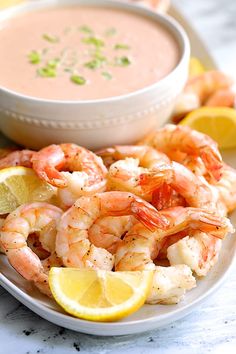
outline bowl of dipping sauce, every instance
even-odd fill
[[[74,142],[92,149],[97,149],[108,145],[133,143],[158,126],[163,125],[171,114],[177,97],[182,90],[187,80],[190,51],[188,38],[180,25],[170,17],[161,15],[144,8],[123,2],[104,0],[67,0],[55,1],[41,0],[0,12],[0,128],[4,134],[16,142],[31,148],[39,148],[51,143]]]

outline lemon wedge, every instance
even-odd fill
[[[23,0],[1,0],[0,3],[0,9],[6,8],[12,6],[17,5],[24,2]]]
[[[58,268],[54,267],[50,269],[49,278],[49,284],[53,295],[58,304],[62,306],[66,312],[83,319],[95,321],[114,321],[122,318],[136,311],[143,305],[145,301],[152,283],[153,271],[130,271],[116,272],[101,270],[94,270],[70,268]]]
[[[189,69],[189,76],[191,77],[199,75],[206,71],[203,65],[198,58],[194,57],[192,57],[190,58]]]
[[[208,135],[212,138],[218,143],[220,148],[231,148],[236,147],[236,110],[232,108],[222,107],[203,107],[193,111],[186,116],[180,123],[180,125],[186,125],[192,128]]]
[[[18,166],[19,167],[11,167],[0,170],[0,215],[10,213],[22,204],[29,202],[39,201],[43,202],[48,201],[52,198],[55,192],[54,188],[48,184],[40,180],[32,169]]]

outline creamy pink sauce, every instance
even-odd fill
[[[99,99],[126,94],[155,83],[164,77],[173,70],[179,61],[180,53],[178,45],[173,36],[163,27],[158,25],[153,21],[145,17],[120,10],[94,7],[77,7],[56,8],[25,14],[9,20],[0,31],[0,86],[7,88],[26,95],[41,98],[60,100],[80,100]],[[35,51],[40,58],[38,63],[31,64],[29,54]],[[49,71],[54,77],[43,77],[45,66]],[[76,83],[70,78],[75,75],[79,76],[82,82]],[[95,57],[95,69],[87,66]],[[92,43],[94,38],[99,39],[102,45]],[[56,67],[49,67],[50,63]]]

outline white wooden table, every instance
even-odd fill
[[[221,288],[208,300],[190,315],[162,329],[135,336],[112,337],[106,338],[89,336],[62,329],[46,321],[35,315],[6,292],[0,287],[0,354],[39,354],[66,354],[77,353],[116,354],[125,352],[127,354],[150,354],[154,353],[167,354],[203,354],[207,353],[222,354],[236,354],[236,261],[234,268]],[[226,71],[236,76],[236,0],[173,0],[174,4],[179,7],[199,32],[207,44],[220,67]]]

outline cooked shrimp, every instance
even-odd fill
[[[93,267],[108,270],[113,268],[114,259],[111,253],[104,249],[94,246],[89,240],[89,229],[97,219],[106,216],[116,216],[133,215],[148,228],[152,230],[158,225],[160,227],[166,227],[168,224],[165,218],[161,216],[156,209],[146,202],[131,193],[123,192],[107,192],[100,193],[90,197],[80,197],[73,206],[63,215],[59,224],[56,242],[56,252],[62,259],[65,266],[80,267]]]
[[[31,160],[35,152],[36,151],[28,150],[18,150],[9,153],[4,157],[0,159],[0,169],[16,166],[22,166],[30,168],[32,167],[32,163]]]
[[[227,212],[229,212],[233,211],[236,207],[236,170],[224,163],[223,167],[221,180],[213,185],[218,190],[220,197],[221,202],[226,206]]]
[[[62,144],[60,145],[51,145],[41,150],[35,154],[32,160],[34,169],[40,178],[57,187],[64,189],[58,191],[59,198],[66,207],[72,206],[76,199],[82,195],[90,195],[95,193],[104,191],[106,187],[106,175],[107,171],[102,161],[102,159],[90,151],[84,148],[74,144]],[[67,172],[69,171],[74,173]]]
[[[131,158],[139,160],[139,165],[144,168],[152,169],[156,169],[163,164],[169,163],[169,159],[168,156],[147,145],[117,145],[112,147],[101,150],[97,152],[97,155],[101,156],[106,166],[109,167],[115,162],[119,160],[123,160],[126,158]]]
[[[196,287],[196,281],[192,274],[191,269],[187,265],[183,264],[181,265],[172,266],[166,267],[156,266],[155,268],[152,286],[150,290],[147,298],[145,303],[152,304],[176,304],[180,302],[184,296],[186,292]]]
[[[17,150],[16,149],[15,147],[6,147],[4,148],[0,148],[0,162],[1,160],[1,159],[5,157],[11,153]]]
[[[163,183],[171,186],[186,202],[188,206],[202,208],[217,212],[225,216],[226,211],[219,197],[218,191],[214,188],[202,177],[194,175],[189,169],[178,163],[172,162],[170,166],[164,167],[157,172],[153,171],[140,175],[140,179],[139,184],[143,191],[143,193],[148,195],[163,185]],[[161,198],[163,199],[162,203],[168,202],[169,194],[168,188],[162,188]]]
[[[164,268],[155,266],[153,261],[157,256],[160,249],[160,242],[166,237],[170,235],[174,235],[178,232],[186,230],[200,230],[208,233],[217,238],[223,238],[227,232],[232,231],[232,226],[227,218],[214,215],[204,210],[193,208],[176,207],[176,208],[167,209],[160,212],[160,214],[164,215],[169,222],[169,227],[165,230],[157,229],[152,233],[139,223],[134,225],[121,242],[117,249],[115,261],[115,270],[132,270],[155,269],[155,274],[152,289],[147,301],[151,303],[168,303],[178,302],[187,289],[188,291],[195,286],[195,281],[188,266],[182,266],[185,274],[178,273],[179,275],[174,282],[171,275],[173,270],[173,278],[175,275],[175,268],[167,268],[169,271]],[[164,278],[165,274],[169,274],[170,271],[170,277]],[[161,279],[166,279],[162,284]],[[161,274],[163,274],[163,278],[160,279]]]
[[[37,232],[44,248],[50,252],[55,252],[55,243],[56,225],[63,212],[58,208],[50,204],[37,202],[39,203],[24,204],[8,215],[2,227],[0,237],[0,243],[12,266],[26,279],[33,282],[43,293],[50,295],[50,292],[48,284],[48,277],[40,260],[36,254],[27,246],[27,239],[29,234]]]
[[[185,230],[199,230],[208,233],[217,238],[223,238],[227,232],[232,232],[233,228],[229,220],[224,217],[217,216],[205,210],[194,208],[175,207],[161,211],[160,214],[164,216],[169,222],[169,226],[165,231],[158,228],[153,232],[152,232],[139,223],[134,225],[125,236],[122,242],[118,247],[116,254],[116,270],[125,270],[126,267],[132,267],[132,269],[142,269],[144,266],[152,264],[152,260],[156,258],[159,251],[159,247],[158,243],[164,238]],[[143,245],[146,247],[139,247]]]
[[[177,242],[168,247],[167,252],[167,257],[171,265],[184,264],[188,265],[198,276],[206,276],[210,269],[216,264],[222,244],[222,240],[216,238],[206,233],[198,231],[191,231],[189,236],[183,238]]]
[[[128,232],[135,223],[137,223],[137,219],[134,216],[129,215],[125,216],[121,216],[117,217],[112,216],[108,216],[98,219],[91,227],[88,232],[90,242],[96,246],[96,247],[100,247],[104,248],[110,252],[110,253],[115,254],[117,248],[120,242],[122,237]]]
[[[186,126],[177,126],[169,124],[164,127],[157,130],[149,135],[138,144],[143,145],[148,145],[153,147],[158,150],[163,152],[169,156],[174,151],[178,151],[190,156],[194,159],[200,157],[205,165],[207,172],[214,177],[214,179],[218,181],[221,177],[222,163],[222,158],[220,153],[218,149],[217,143],[208,136],[192,129]],[[184,159],[180,158],[182,159],[176,162],[182,163]]]
[[[154,207],[158,210],[160,210],[178,206],[187,206],[186,200],[169,185],[167,183],[163,183],[163,185],[159,188],[154,190],[152,194],[152,200],[151,202]]]
[[[189,112],[203,105],[206,100],[213,94],[217,91],[223,89],[227,89],[233,84],[232,80],[228,76],[223,73],[219,71],[208,71],[189,79],[182,94],[180,95],[178,99],[175,107],[174,116],[182,117]]]
[[[97,152],[103,159],[105,163],[109,162],[113,162],[110,166],[107,177],[108,181],[108,189],[113,190],[122,190],[131,192],[143,198],[148,201],[152,201],[152,193],[144,193],[140,185],[140,176],[144,173],[150,171],[159,171],[162,166],[170,163],[169,158],[163,153],[157,151],[151,147],[147,146],[116,146]]]
[[[223,89],[217,91],[210,96],[204,104],[204,106],[213,107],[234,107],[236,103],[236,93],[234,92],[230,89]]]

